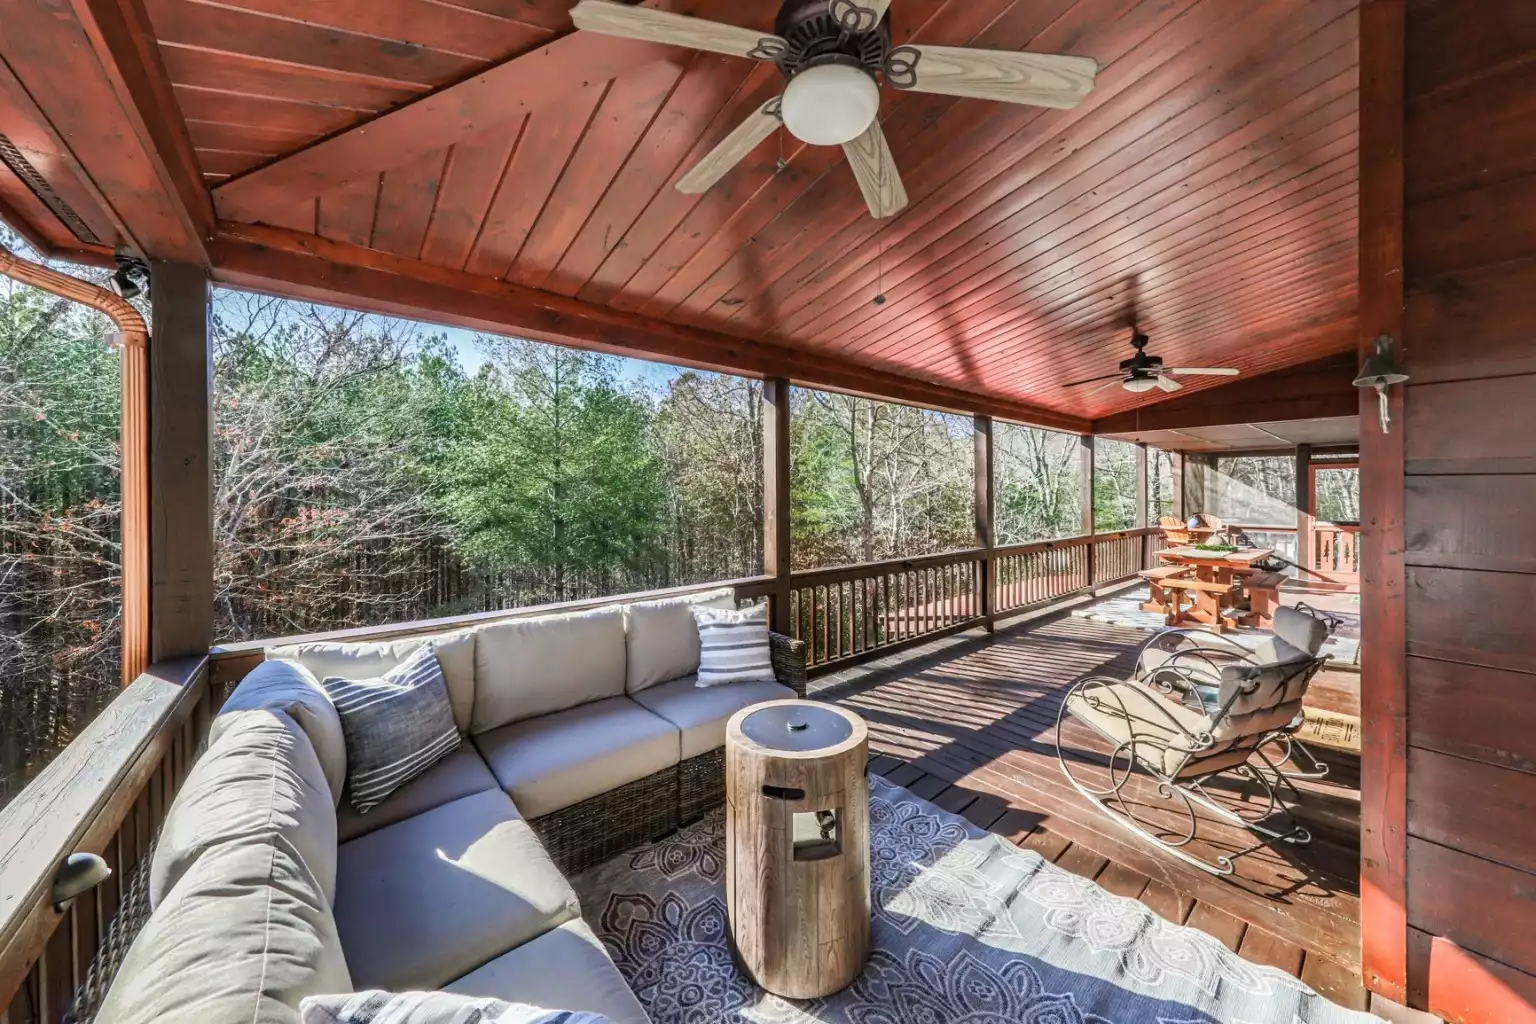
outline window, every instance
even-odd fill
[[[220,638],[251,639],[595,597],[755,575],[761,567],[761,416],[759,383],[508,338],[477,335],[224,290],[215,295],[216,595]]]
[[[1014,544],[1083,534],[1080,483],[1081,442],[1079,436],[1000,422],[994,424],[995,494],[995,524],[998,544]]]
[[[1359,523],[1359,471],[1357,467],[1329,468],[1322,465],[1314,465],[1314,483],[1315,491],[1316,517],[1320,522],[1347,523]]]
[[[1214,512],[1230,523],[1291,526],[1296,522],[1295,495],[1295,459],[1291,456],[1240,456],[1216,458],[1216,488]]]
[[[0,737],[0,805],[8,801],[108,704],[121,688],[120,432],[121,420],[121,356],[107,343],[115,327],[108,318],[85,307],[0,277],[0,577]],[[32,259],[20,240],[0,227],[0,243]],[[106,274],[62,265],[54,268],[93,280]]]
[[[1134,528],[1136,518],[1138,445],[1101,437],[1095,439],[1094,506],[1094,524],[1096,532],[1113,532]]]
[[[968,417],[845,395],[795,388],[791,396],[791,526],[793,567],[798,570],[919,555],[975,546],[974,424]]]

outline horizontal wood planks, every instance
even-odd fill
[[[1359,17],[1354,0],[1266,0],[1250,7],[1217,0],[904,0],[890,8],[894,40],[1085,54],[1103,66],[1096,90],[1071,112],[885,90],[881,118],[912,204],[889,222],[872,221],[841,152],[775,134],[704,196],[680,196],[671,185],[784,83],[775,68],[745,60],[571,33],[568,0],[338,0],[318,6],[298,0],[138,0],[155,37],[169,95],[224,219],[281,227],[671,323],[857,364],[1086,420],[1146,404],[1118,389],[1063,391],[1061,384],[1114,366],[1132,303],[1158,354],[1177,365],[1234,365],[1253,376],[1349,349],[1356,296]],[[765,30],[776,4],[662,0],[656,5]],[[1467,168],[1447,162],[1436,180],[1461,181]]]
[[[1527,614],[1536,598],[1536,567],[1528,522],[1536,503],[1536,365],[1529,334],[1536,317],[1536,164],[1531,157],[1529,110],[1536,109],[1536,20],[1519,0],[1494,0],[1469,20],[1448,0],[1413,0],[1408,4],[1405,259],[1405,334],[1411,378],[1404,401],[1404,504],[1408,671],[1408,853],[1409,993],[1414,1004],[1456,1021],[1536,1020],[1536,949],[1530,926],[1536,912],[1536,703],[1536,641]]]
[[[1205,929],[1239,946],[1247,929],[1273,937],[1277,946],[1253,945],[1254,958],[1277,961],[1293,973],[1303,966],[1303,950],[1353,970],[1359,967],[1355,886],[1358,855],[1349,836],[1359,796],[1349,787],[1352,765],[1336,763],[1337,780],[1307,791],[1301,805],[1317,837],[1311,845],[1280,856],[1260,848],[1237,858],[1238,873],[1223,881],[1184,865],[1141,842],[1089,805],[1065,780],[1055,757],[1056,710],[1070,683],[1087,674],[1124,675],[1143,633],[1074,616],[1000,627],[992,639],[967,639],[827,691],[826,695],[863,716],[869,725],[872,749],[885,755],[879,766],[889,779],[969,818],[991,819],[984,826],[1099,882],[1111,891],[1141,899],[1168,918],[1181,921],[1198,902]],[[1215,825],[1200,842],[1227,852],[1254,846],[1245,833]],[[1068,752],[1100,751],[1102,740],[1071,722],[1063,735]],[[1145,802],[1156,820],[1155,797]]]
[[[1365,1010],[1368,997],[1354,970],[1320,952],[1308,950],[1170,886],[1099,852],[1096,846],[1066,838],[1039,824],[1040,816],[966,784],[952,784],[899,758],[877,754],[870,762],[870,772],[931,801],[942,810],[961,815],[974,826],[993,832],[1073,873],[1093,881],[1112,895],[1137,900],[1164,919],[1209,933],[1244,958],[1258,964],[1274,967],[1298,978],[1330,1000],[1350,1009]]]

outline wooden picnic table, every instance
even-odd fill
[[[1243,548],[1230,552],[1200,550],[1191,546],[1167,549],[1159,553],[1160,559],[1166,563],[1187,565],[1195,568],[1197,578],[1206,582],[1231,583],[1234,575],[1245,574],[1251,570],[1254,562],[1261,561],[1273,554],[1273,549]]]
[[[1185,611],[1177,597],[1167,609],[1168,624],[1176,626],[1189,621],[1208,625],[1220,632],[1228,626],[1221,609],[1232,606],[1237,595],[1233,577],[1254,573],[1253,563],[1263,560],[1273,553],[1273,549],[1242,548],[1229,552],[1201,550],[1192,545],[1161,551],[1158,556],[1166,566],[1181,566],[1193,569],[1196,583],[1180,584],[1176,578],[1162,581],[1163,589],[1188,589],[1194,591],[1195,606]]]

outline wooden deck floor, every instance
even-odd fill
[[[820,694],[859,712],[869,723],[874,772],[1121,895],[1139,899],[1164,917],[1208,932],[1248,959],[1286,969],[1342,1005],[1364,1009],[1367,995],[1358,981],[1358,759],[1327,751],[1331,780],[1307,787],[1298,810],[1316,836],[1311,844],[1278,851],[1253,843],[1247,832],[1202,819],[1202,853],[1239,853],[1235,875],[1220,879],[1184,864],[1105,817],[1065,781],[1055,755],[1055,727],[1058,708],[1070,684],[1087,675],[1128,676],[1145,631],[1066,616],[943,643]],[[1070,756],[1087,764],[1106,743],[1085,728],[1067,729],[1065,742]],[[1148,809],[1167,807],[1146,791],[1140,797]],[[1239,801],[1251,796],[1234,787],[1222,799]]]

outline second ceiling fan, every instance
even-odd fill
[[[1073,388],[1103,381],[1107,381],[1086,394],[1092,395],[1119,384],[1126,392],[1142,393],[1155,389],[1171,392],[1182,390],[1183,385],[1171,375],[1236,376],[1240,371],[1234,368],[1210,368],[1192,367],[1164,368],[1162,358],[1146,353],[1145,348],[1150,338],[1134,328],[1131,343],[1134,350],[1133,356],[1119,363],[1119,372],[1066,384],[1064,388]]]
[[[907,206],[907,195],[879,122],[881,80],[898,89],[1066,109],[1078,105],[1093,87],[1098,66],[1093,58],[929,45],[892,46],[887,12],[893,0],[783,0],[772,34],[680,14],[605,0],[581,0],[572,11],[573,23],[582,30],[751,58],[776,64],[789,83],[782,95],[766,102],[677,182],[678,190],[691,195],[707,191],[781,125],[808,145],[842,145],[872,217],[888,218]]]

